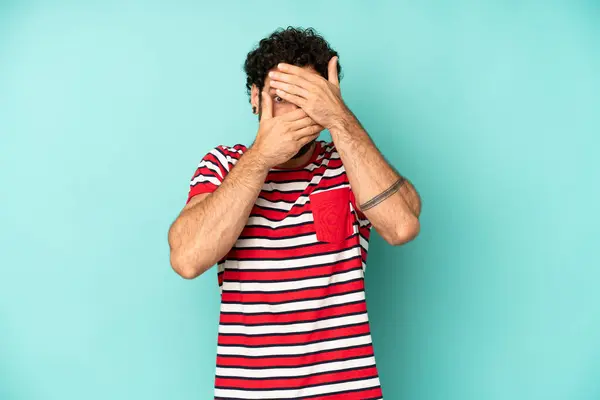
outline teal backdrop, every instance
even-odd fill
[[[212,397],[219,301],[215,269],[190,282],[175,275],[168,262],[167,229],[185,202],[190,177],[202,156],[216,144],[251,143],[258,127],[245,94],[244,57],[258,41],[279,26],[314,26],[339,52],[344,72],[342,94],[390,162],[413,181],[423,199],[422,232],[416,241],[393,249],[374,233],[367,268],[367,296],[378,364],[386,399],[453,400],[600,400],[600,259],[599,255],[600,1],[284,1],[277,2],[35,1],[0,1],[0,400],[207,399]]]

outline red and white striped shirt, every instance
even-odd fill
[[[309,164],[293,169],[271,168],[245,227],[232,249],[218,264],[218,280],[221,290],[221,301],[215,385],[215,399],[310,399],[315,400],[382,399],[382,393],[375,361],[365,299],[364,272],[371,226],[365,215],[357,211],[355,200],[343,165],[333,143],[318,142]],[[232,147],[217,146],[202,159],[191,181],[188,202],[194,195],[215,191],[247,148],[239,144]]]

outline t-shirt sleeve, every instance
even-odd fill
[[[194,174],[190,182],[190,186],[187,201],[188,202],[196,195],[204,193],[212,193],[220,186],[230,169],[229,161],[224,146],[217,146],[204,156],[198,165]]]

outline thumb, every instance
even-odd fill
[[[261,97],[262,101],[261,119],[270,119],[273,117],[272,104],[272,100],[269,94],[268,94],[263,88]]]
[[[334,85],[339,88],[338,70],[337,67],[338,58],[339,57],[335,56],[330,59],[330,60],[328,64],[328,81]]]

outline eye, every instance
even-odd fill
[[[286,101],[279,96],[275,96],[274,99],[276,103],[281,103]]]

